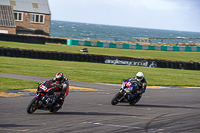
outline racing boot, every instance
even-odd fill
[[[54,106],[57,108],[61,108],[63,104],[64,100],[64,99],[65,98],[62,97],[58,98],[58,103]]]

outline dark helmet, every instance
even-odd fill
[[[58,72],[60,73],[57,73],[55,77],[56,83],[62,83],[64,80],[64,74],[62,72]]]

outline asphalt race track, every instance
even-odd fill
[[[113,96],[117,93],[120,88],[120,85],[105,84],[97,83],[92,84],[88,83],[74,81],[70,81],[70,86],[74,86],[94,89],[97,91],[79,91],[71,90],[61,110],[56,113],[50,113],[49,111],[41,110],[36,110],[36,112],[32,114],[26,114],[26,108],[31,99],[34,98],[34,92],[29,92],[30,96],[14,97],[0,97],[0,133],[36,133],[40,132],[59,133],[136,133],[175,133],[179,132],[184,133],[200,133],[200,88],[169,87],[147,88],[147,89],[142,98],[135,106],[131,106],[125,103],[119,103],[118,105],[114,106],[110,103]],[[26,80],[42,80],[45,78],[31,76]],[[10,75],[14,78],[21,77],[18,75]],[[2,76],[1,72],[0,76]]]

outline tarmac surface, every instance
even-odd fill
[[[62,108],[56,113],[50,113],[49,111],[41,110],[37,110],[32,114],[26,114],[26,108],[29,103],[35,96],[35,90],[19,90],[15,92],[0,92],[10,94],[10,96],[6,97],[0,96],[0,133],[34,133],[38,132],[61,133],[106,133],[110,132],[115,133],[157,133],[173,133],[177,132],[186,133],[200,133],[200,88],[188,87],[171,87],[161,86],[159,87],[149,86],[139,102],[134,107],[126,103],[120,103],[114,106],[110,103],[112,98],[120,90],[120,85],[99,83],[89,83],[74,81],[70,81],[70,92],[65,101]],[[0,73],[0,77],[9,77],[27,80],[42,81],[51,79],[47,77],[26,76]],[[21,95],[12,97],[12,93]]]

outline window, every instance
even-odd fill
[[[43,20],[43,15],[40,15],[40,22],[42,23],[44,19]]]
[[[35,14],[31,14],[31,22],[40,23],[44,23],[44,15]]]
[[[23,13],[17,12],[15,12],[14,15],[16,21],[23,21]]]

